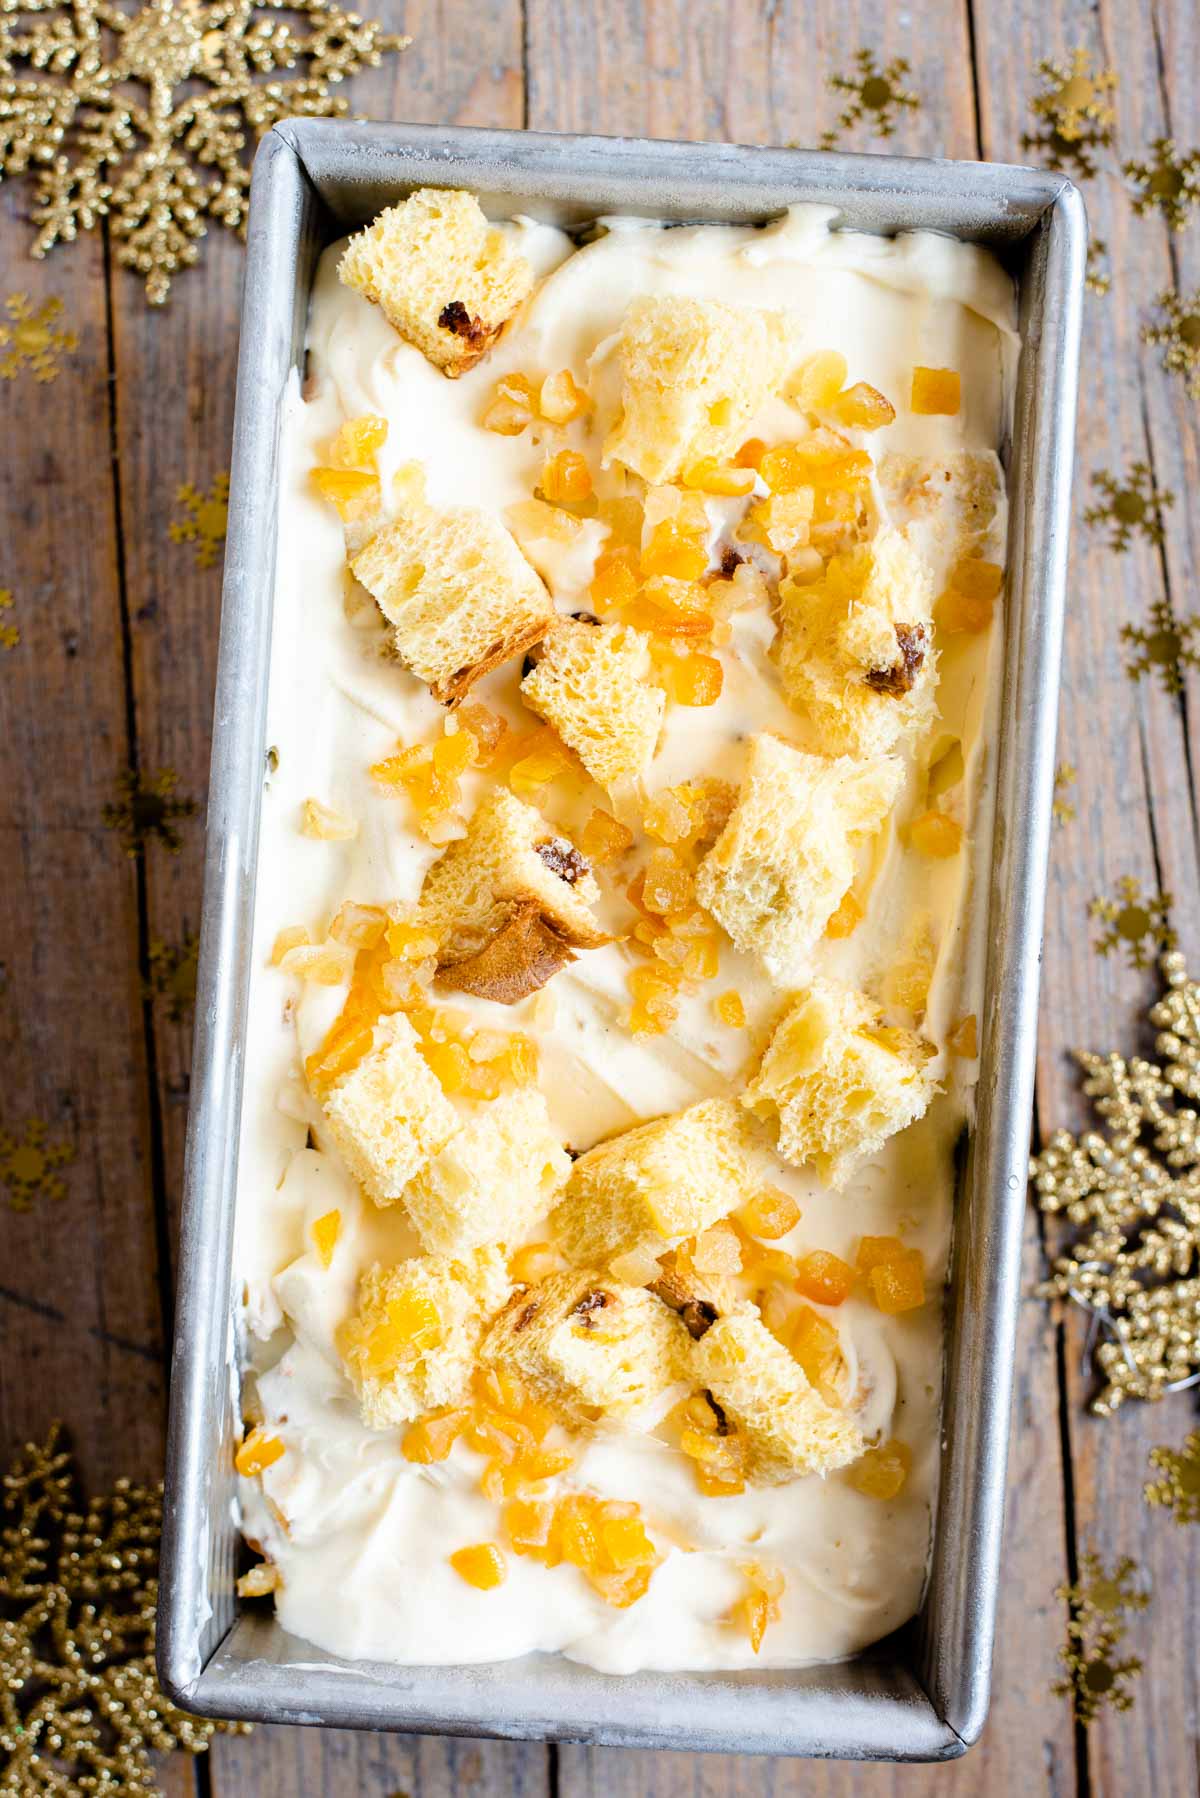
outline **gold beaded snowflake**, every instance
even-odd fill
[[[18,626],[4,620],[0,625],[0,647],[6,650],[13,650],[20,643],[20,631]],[[0,616],[12,610],[15,603],[14,595],[9,588],[0,588]]]
[[[165,301],[172,276],[195,262],[209,220],[243,232],[248,200],[247,147],[287,116],[344,115],[348,102],[330,89],[409,42],[329,0],[153,0],[131,11],[118,0],[4,0],[0,10],[0,178],[31,174],[34,186],[34,257],[111,217],[117,262],[142,274],[151,304]]]
[[[207,492],[202,492],[190,483],[179,486],[175,499],[184,509],[184,517],[170,522],[169,537],[176,543],[194,545],[195,563],[198,568],[208,568],[216,562],[219,546],[225,539],[228,522],[228,503],[230,476],[228,472],[216,476]]]
[[[1117,86],[1117,75],[1110,68],[1093,72],[1090,52],[1077,47],[1068,65],[1048,58],[1038,62],[1037,72],[1045,85],[1029,104],[1040,128],[1021,137],[1022,148],[1035,152],[1048,167],[1058,170],[1071,169],[1080,179],[1096,174],[1096,151],[1111,144],[1116,113],[1107,97]]]
[[[853,74],[835,74],[827,78],[831,91],[848,95],[850,99],[833,127],[823,133],[819,141],[821,148],[830,149],[837,143],[842,132],[849,130],[859,121],[865,119],[880,137],[887,138],[894,134],[900,112],[919,109],[921,102],[917,95],[903,87],[903,81],[910,71],[909,61],[901,56],[880,67],[873,51],[863,48],[855,53]]]
[[[1105,523],[1110,526],[1109,547],[1120,553],[1128,548],[1135,530],[1156,544],[1161,544],[1164,537],[1163,513],[1175,504],[1175,495],[1171,490],[1157,488],[1151,466],[1142,460],[1132,464],[1127,475],[1121,480],[1105,469],[1092,474],[1093,485],[1101,490],[1103,499],[1084,510],[1084,522],[1089,525]]]
[[[1144,1488],[1144,1498],[1150,1506],[1169,1509],[1178,1524],[1200,1523],[1200,1429],[1189,1433],[1180,1451],[1157,1446],[1149,1454],[1150,1465],[1163,1477]]]
[[[1187,392],[1194,398],[1200,398],[1200,288],[1187,296],[1169,289],[1159,295],[1157,305],[1162,316],[1159,321],[1142,327],[1141,338],[1145,344],[1163,346],[1162,366],[1166,372],[1178,374],[1185,378]]]
[[[158,1791],[150,1755],[180,1749],[196,1754],[206,1751],[214,1734],[230,1726],[188,1716],[168,1701],[158,1688],[154,1665],[157,1570],[162,1513],[161,1489],[119,1480],[108,1496],[85,1499],[56,1423],[42,1445],[28,1443],[3,1478],[0,1542],[0,1746],[0,1793],[10,1798],[102,1792],[126,1798]]]
[[[1083,1086],[1105,1128],[1078,1136],[1057,1131],[1030,1165],[1036,1203],[1046,1216],[1063,1218],[1080,1233],[1053,1259],[1050,1277],[1038,1288],[1041,1295],[1069,1299],[1090,1313],[1098,1338],[1091,1360],[1104,1383],[1090,1405],[1096,1415],[1108,1416],[1129,1398],[1151,1401],[1200,1381],[1200,1113],[1200,985],[1188,978],[1182,955],[1171,949],[1159,959],[1167,991],[1150,1009],[1158,1061],[1076,1051],[1085,1076]]]
[[[1077,771],[1073,764],[1063,763],[1056,768],[1054,779],[1054,796],[1052,810],[1054,823],[1061,826],[1075,819],[1077,813],[1075,803],[1067,796],[1070,788],[1074,786],[1077,778]]]
[[[1200,615],[1192,614],[1177,620],[1167,599],[1159,598],[1150,608],[1149,628],[1124,624],[1119,633],[1121,640],[1136,650],[1137,654],[1126,663],[1126,672],[1130,679],[1137,680],[1157,667],[1165,691],[1176,696],[1184,691],[1186,667],[1200,665]]]
[[[1085,263],[1085,288],[1094,294],[1102,297],[1110,291],[1112,280],[1106,261],[1107,245],[1105,241],[1100,239],[1091,239],[1088,246]]]
[[[1181,154],[1172,139],[1160,137],[1151,143],[1149,159],[1130,160],[1124,164],[1122,172],[1135,188],[1133,209],[1140,215],[1160,211],[1172,230],[1181,231],[1186,227],[1191,210],[1200,203],[1200,148]]]
[[[105,804],[101,813],[104,825],[118,834],[129,857],[138,857],[153,838],[159,840],[169,852],[175,853],[182,847],[182,838],[177,828],[177,821],[193,816],[198,808],[194,800],[177,795],[178,775],[173,769],[164,769],[151,779],[144,779],[138,770],[126,769],[118,776],[116,801]]]
[[[75,1148],[65,1140],[52,1141],[45,1120],[33,1118],[26,1121],[19,1134],[0,1127],[0,1182],[7,1190],[9,1207],[16,1212],[28,1212],[39,1199],[57,1201],[66,1197],[67,1187],[57,1170],[70,1164],[75,1159]]]
[[[1105,1572],[1097,1554],[1089,1549],[1082,1556],[1078,1581],[1059,1586],[1056,1595],[1068,1604],[1067,1640],[1059,1655],[1066,1675],[1051,1688],[1058,1695],[1071,1697],[1077,1721],[1089,1725],[1106,1706],[1121,1712],[1133,1704],[1131,1681],[1142,1671],[1142,1661],[1133,1655],[1118,1659],[1115,1653],[1126,1635],[1125,1612],[1146,1610],[1150,1595],[1132,1584],[1136,1564],[1126,1556],[1117,1562],[1110,1574]]]
[[[1097,953],[1105,957],[1124,944],[1132,967],[1136,969],[1147,968],[1158,953],[1176,947],[1176,935],[1169,922],[1170,908],[1173,902],[1170,894],[1143,895],[1138,880],[1126,875],[1118,883],[1118,897],[1096,897],[1090,903],[1088,909],[1091,916],[1105,924],[1106,928],[1094,945]]]
[[[62,301],[52,295],[35,308],[26,293],[14,293],[7,296],[4,309],[9,323],[0,326],[0,379],[13,379],[26,369],[37,382],[46,383],[56,379],[61,370],[61,358],[76,351],[78,347],[77,333],[57,323],[62,313]],[[5,82],[0,77],[0,179],[3,172],[3,150],[7,125],[4,104]],[[3,67],[3,16],[0,12],[0,71]]]
[[[182,1023],[195,1002],[198,961],[198,937],[187,933],[176,946],[157,939],[150,942],[148,961],[149,978],[143,983],[143,997],[150,1000],[160,996],[167,998],[167,1017],[173,1022]]]

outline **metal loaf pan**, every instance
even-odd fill
[[[1051,796],[1086,222],[1078,192],[1060,176],[1014,167],[728,146],[305,120],[281,124],[262,143],[253,176],[208,818],[208,844],[169,1441],[157,1656],[164,1688],[191,1712],[267,1721],[756,1753],[911,1760],[956,1758],[979,1734],[986,1714],[997,1594]],[[233,1448],[238,1438],[231,1252],[277,531],[277,469],[284,388],[303,356],[310,285],[320,249],[419,185],[466,186],[498,217],[522,212],[573,228],[617,210],[685,221],[762,222],[797,200],[833,205],[846,227],[880,233],[927,228],[992,246],[1018,280],[1023,347],[1008,464],[1011,492],[1008,590],[993,859],[986,874],[988,960],[976,1126],[963,1161],[946,1317],[944,1440],[930,1576],[919,1617],[871,1650],[847,1662],[762,1674],[605,1676],[552,1655],[459,1669],[342,1662],[287,1634],[261,1609],[237,1608]]]

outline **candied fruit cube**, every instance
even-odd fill
[[[451,1565],[465,1582],[483,1591],[494,1589],[503,1584],[507,1576],[507,1564],[502,1550],[496,1543],[486,1542],[465,1547],[454,1552],[448,1557]]]
[[[585,458],[577,451],[565,449],[547,459],[543,467],[541,479],[541,493],[551,503],[572,503],[587,499],[592,494],[592,477]]]
[[[317,1253],[323,1267],[327,1269],[331,1266],[335,1248],[341,1232],[341,1211],[335,1208],[319,1216],[312,1224],[312,1234]]]
[[[646,910],[659,916],[669,916],[687,911],[694,904],[694,883],[692,875],[672,849],[664,847],[654,849],[648,858],[644,872],[641,894],[642,903]]]
[[[788,1234],[799,1221],[801,1214],[799,1206],[790,1195],[775,1187],[764,1187],[739,1209],[738,1218],[744,1229],[758,1239],[777,1240]]]
[[[869,1497],[889,1501],[898,1496],[906,1483],[912,1464],[912,1452],[908,1445],[894,1437],[877,1446],[869,1449],[847,1470],[847,1481],[857,1491]]]
[[[854,1285],[855,1275],[854,1269],[838,1256],[827,1251],[815,1250],[801,1257],[796,1264],[794,1286],[801,1296],[814,1302],[830,1306],[840,1305],[849,1295]]]
[[[644,576],[661,575],[686,582],[699,580],[708,567],[708,552],[702,537],[681,527],[675,518],[666,517],[655,526],[641,554],[641,571]]]
[[[310,838],[335,841],[350,840],[357,836],[359,828],[357,821],[348,817],[313,797],[309,797],[303,802],[300,829],[302,834]]]
[[[832,1323],[807,1305],[801,1305],[795,1314],[790,1343],[791,1352],[810,1382],[828,1403],[838,1406],[842,1403],[841,1384],[845,1369],[845,1363],[837,1330]]]
[[[942,633],[949,635],[963,634],[978,635],[990,627],[994,612],[994,599],[969,596],[948,587],[937,601],[934,610],[935,624]]]
[[[346,979],[351,967],[349,952],[337,943],[310,946],[298,945],[286,951],[279,963],[282,972],[296,976],[305,981],[321,985],[336,986]]]
[[[872,1269],[903,1258],[908,1252],[900,1237],[885,1235],[863,1235],[856,1252],[855,1264],[859,1273],[865,1277],[869,1276]]]
[[[517,436],[532,423],[537,404],[533,383],[523,374],[515,373],[503,377],[497,382],[493,397],[482,416],[481,423],[484,428],[494,433],[510,436]]]
[[[345,901],[339,908],[329,927],[329,937],[345,946],[356,949],[371,949],[383,938],[387,922],[387,914],[381,907],[361,904],[354,901]]]
[[[371,504],[378,504],[382,501],[379,480],[375,473],[359,470],[322,467],[314,467],[311,477],[314,485],[322,497],[330,501],[344,520],[351,518],[358,511]]]
[[[748,1585],[746,1592],[734,1607],[727,1620],[746,1634],[754,1652],[758,1654],[768,1623],[779,1618],[784,1583],[782,1575],[766,1570],[755,1563],[741,1569]]]
[[[830,407],[840,423],[847,427],[870,432],[891,424],[896,416],[895,408],[887,398],[874,387],[864,382],[860,382],[839,394]]]
[[[634,838],[631,830],[603,808],[594,808],[580,833],[579,847],[586,858],[593,863],[602,865],[616,859],[632,846]]]
[[[457,1041],[433,1042],[420,1045],[426,1061],[447,1094],[461,1093],[467,1088],[472,1074],[472,1066],[468,1051],[462,1043]]]
[[[311,936],[304,926],[291,926],[282,928],[276,935],[270,959],[270,965],[279,966],[294,947],[311,946]]]
[[[704,1274],[732,1275],[742,1271],[742,1258],[740,1244],[736,1233],[729,1225],[719,1222],[695,1236],[688,1245],[683,1245],[679,1253],[682,1265],[689,1263],[695,1271]]]
[[[386,942],[391,955],[406,962],[416,962],[436,953],[438,946],[438,938],[422,926],[408,921],[397,920],[388,924],[386,931]]]
[[[566,1266],[562,1256],[553,1243],[540,1241],[525,1245],[513,1254],[509,1262],[509,1271],[514,1283],[524,1285],[540,1283]]]
[[[911,394],[911,409],[914,414],[952,416],[959,412],[961,405],[961,376],[956,370],[915,366],[913,370]]]
[[[455,1442],[470,1422],[470,1411],[465,1407],[444,1407],[417,1419],[404,1434],[400,1451],[409,1462],[425,1465],[444,1461],[449,1455]]]
[[[746,1026],[746,1016],[744,1003],[739,993],[731,989],[717,996],[713,1003],[713,1010],[718,1021],[730,1028],[741,1029]]]
[[[388,433],[387,420],[377,415],[366,414],[345,421],[331,442],[328,451],[328,461],[334,468],[376,471],[376,454],[386,441]]]
[[[597,560],[595,571],[589,589],[589,599],[592,609],[600,613],[630,605],[637,596],[639,584],[627,553],[622,550],[603,553]]]
[[[478,745],[470,730],[460,728],[436,742],[432,750],[433,765],[438,774],[445,779],[454,779],[474,763]]]
[[[565,425],[589,410],[591,402],[586,391],[578,386],[570,370],[565,368],[543,379],[538,399],[538,409],[545,420],[556,425]]]
[[[743,443],[735,457],[735,466],[751,468],[757,472],[760,466],[762,458],[766,452],[767,446],[763,440],[758,438],[750,438]]]
[[[461,705],[453,716],[462,732],[469,732],[475,743],[475,761],[477,766],[487,766],[495,756],[508,730],[507,719],[492,712],[485,706],[476,702]]]
[[[259,1597],[266,1596],[277,1589],[279,1582],[279,1572],[277,1567],[270,1563],[264,1561],[251,1568],[238,1579],[236,1589],[240,1597]]]
[[[666,666],[671,695],[678,704],[690,707],[706,707],[716,703],[722,691],[724,675],[722,664],[717,658],[701,654],[691,654],[675,658]]]
[[[285,1445],[279,1438],[268,1434],[261,1426],[255,1426],[244,1439],[235,1454],[235,1469],[242,1477],[252,1477],[261,1473],[281,1459],[285,1452]]]
[[[975,1059],[978,1054],[978,1028],[976,1015],[972,1013],[965,1016],[954,1025],[947,1038],[947,1046],[954,1055],[967,1059]]]
[[[755,483],[755,471],[750,467],[720,463],[714,458],[701,458],[683,469],[681,479],[685,487],[720,496],[742,496],[752,491]]]
[[[878,1309],[886,1314],[892,1315],[918,1308],[925,1303],[925,1277],[924,1258],[919,1250],[913,1248],[870,1269],[867,1280],[871,1295]]]
[[[909,827],[909,840],[912,848],[920,854],[933,859],[944,859],[955,855],[961,849],[963,838],[962,826],[949,815],[933,808],[914,819]]]
[[[813,411],[825,410],[833,406],[843,387],[848,372],[846,359],[840,352],[827,350],[813,353],[802,362],[789,381],[786,390],[787,397],[804,410]]]
[[[741,534],[764,545],[778,555],[789,555],[792,551],[807,546],[814,506],[814,490],[810,487],[797,487],[784,492],[775,492],[751,508],[741,528]]]
[[[826,924],[824,934],[831,939],[843,939],[850,936],[855,931],[865,915],[864,908],[852,890],[849,888]]]

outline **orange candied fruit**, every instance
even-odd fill
[[[271,1436],[260,1426],[255,1426],[244,1439],[235,1454],[235,1467],[238,1474],[244,1477],[252,1477],[261,1473],[281,1459],[285,1452],[285,1444],[277,1437]]]
[[[372,1048],[374,1036],[373,1020],[344,1009],[316,1050],[305,1059],[305,1074],[309,1087],[316,1097],[323,1098],[339,1080],[352,1071]]]
[[[695,1465],[695,1477],[698,1488],[704,1496],[732,1496],[744,1491],[746,1475],[746,1450],[744,1438],[724,1421],[723,1414],[718,1414],[705,1393],[695,1393],[676,1412],[680,1420],[679,1448]]]
[[[508,436],[517,436],[532,423],[537,410],[537,399],[531,380],[520,372],[503,376],[497,383],[492,398],[482,416],[481,423],[484,428],[495,433]]]
[[[622,1609],[642,1598],[662,1557],[647,1532],[637,1506],[630,1502],[603,1500],[586,1493],[569,1493],[556,1500],[513,1499],[502,1507],[502,1525],[512,1550],[551,1567],[566,1563],[577,1568],[606,1602]]]
[[[702,536],[681,526],[674,517],[660,519],[641,553],[641,571],[644,576],[663,575],[682,581],[698,581],[708,568],[708,552]]]
[[[840,1382],[845,1366],[838,1332],[832,1323],[807,1305],[802,1305],[796,1312],[792,1325],[790,1350],[809,1382],[830,1404],[841,1404]]]
[[[419,924],[400,919],[390,922],[386,929],[386,940],[389,951],[398,961],[415,962],[437,953],[438,937]]]
[[[475,743],[475,761],[477,766],[486,766],[494,759],[508,731],[507,720],[478,702],[470,702],[459,707],[454,715],[460,733],[469,733]]]
[[[712,633],[714,618],[708,606],[708,591],[697,582],[666,575],[656,575],[648,578],[637,596],[627,609],[627,621],[640,629],[666,637],[705,637]]]
[[[640,585],[634,569],[634,552],[626,545],[615,549],[602,552],[597,559],[588,595],[591,607],[599,613],[628,606],[635,600]]]
[[[856,1490],[871,1498],[890,1500],[898,1496],[906,1483],[912,1464],[912,1452],[908,1445],[893,1437],[878,1446],[868,1449],[847,1472],[848,1483]]]
[[[842,391],[848,370],[846,359],[840,352],[827,350],[813,353],[803,361],[787,385],[787,396],[805,411],[820,411],[832,407]]]
[[[894,1236],[864,1235],[860,1240],[855,1259],[856,1269],[866,1279],[873,1269],[904,1257],[908,1252],[901,1239]]]
[[[947,634],[978,634],[987,629],[992,620],[995,604],[1003,583],[1003,569],[1001,565],[976,558],[968,558],[959,562],[952,571],[946,588],[935,606],[935,621],[939,629]]]
[[[658,916],[678,915],[688,910],[694,902],[694,883],[690,871],[670,847],[652,849],[645,866],[640,892],[640,904],[643,909]]]
[[[587,860],[602,865],[618,858],[632,846],[634,839],[633,832],[603,808],[594,808],[580,833],[579,846]]]
[[[744,442],[735,456],[735,465],[752,469],[757,472],[763,456],[766,452],[767,446],[762,439],[752,437]]]
[[[542,418],[555,425],[564,425],[583,415],[589,408],[591,403],[586,391],[579,387],[569,369],[563,369],[543,379],[538,397],[538,410]]]
[[[742,1569],[747,1589],[730,1614],[729,1621],[745,1633],[755,1654],[759,1652],[768,1624],[778,1619],[784,1588],[783,1575],[754,1563]]]
[[[837,1255],[823,1250],[814,1250],[797,1260],[794,1283],[795,1289],[804,1299],[830,1306],[840,1305],[849,1296],[855,1281],[855,1270]]]
[[[790,1195],[775,1187],[765,1187],[750,1198],[738,1211],[738,1220],[746,1231],[756,1238],[771,1241],[777,1240],[788,1234],[800,1220],[800,1207]]]
[[[864,382],[860,382],[840,393],[832,403],[831,410],[840,423],[844,426],[870,432],[891,424],[896,416],[895,408],[887,398],[874,387]]]
[[[925,1274],[924,1257],[918,1249],[906,1249],[902,1253],[871,1268],[867,1275],[867,1284],[877,1308],[885,1314],[894,1315],[921,1307],[925,1301]]]
[[[673,658],[664,664],[663,672],[671,697],[680,705],[691,707],[706,707],[715,704],[722,692],[724,675],[722,664],[716,657],[697,653]]]
[[[627,973],[626,980],[634,1000],[628,1018],[628,1026],[634,1035],[663,1034],[675,1020],[678,1011],[677,994],[679,978],[675,970],[665,967],[636,967]]]
[[[331,1266],[335,1248],[341,1232],[341,1214],[340,1209],[335,1208],[319,1216],[312,1224],[312,1237],[322,1266],[327,1269]]]
[[[513,746],[518,752],[509,770],[509,786],[518,796],[533,795],[560,778],[574,773],[575,767],[569,752],[551,728],[542,727],[529,733]]]
[[[585,458],[578,451],[563,449],[547,459],[543,467],[540,486],[542,495],[551,503],[570,503],[585,500],[591,495],[593,486],[591,474]]]
[[[371,949],[383,938],[388,920],[386,911],[381,907],[347,900],[340,906],[329,926],[329,938],[353,949]]]
[[[684,468],[681,477],[683,487],[719,496],[744,496],[753,489],[755,482],[754,468],[743,465],[718,463],[715,458],[701,458]]]
[[[719,1222],[698,1234],[679,1250],[680,1260],[698,1272],[704,1274],[730,1275],[738,1273],[742,1270],[741,1248],[737,1234],[729,1223]]]
[[[312,945],[309,931],[304,926],[289,926],[282,929],[277,933],[272,949],[270,960],[271,966],[279,966],[287,955],[293,948]]]
[[[953,416],[961,409],[961,376],[956,370],[915,366],[913,370],[911,393],[911,409],[914,414]]]
[[[967,1059],[975,1059],[978,1054],[978,1027],[976,1014],[972,1013],[961,1018],[952,1028],[947,1037],[947,1046],[954,1055]]]
[[[508,1263],[510,1276],[514,1283],[520,1285],[537,1284],[563,1268],[565,1264],[561,1253],[553,1243],[546,1241],[538,1241],[523,1246],[512,1255]]]
[[[719,1022],[731,1028],[738,1029],[745,1028],[747,1020],[743,1001],[739,993],[731,989],[713,999],[713,1011]]]
[[[358,470],[317,467],[312,470],[312,482],[322,497],[331,502],[343,520],[348,520],[370,503],[378,503],[381,497],[379,479],[373,472]]]
[[[507,1563],[502,1550],[496,1543],[486,1542],[458,1549],[448,1557],[451,1565],[464,1581],[475,1588],[486,1591],[501,1586],[507,1577]]]
[[[386,441],[388,433],[387,420],[377,415],[365,414],[345,421],[330,443],[327,455],[328,461],[332,468],[376,471],[377,452]]]
[[[830,917],[825,927],[825,936],[831,939],[843,939],[853,934],[865,916],[864,908],[852,889],[848,889],[836,909]]]
[[[401,1451],[406,1459],[417,1464],[426,1465],[441,1462],[447,1459],[456,1441],[470,1421],[470,1410],[465,1407],[445,1407],[426,1414],[410,1425],[402,1440]]]
[[[962,827],[954,818],[934,807],[914,819],[909,827],[909,840],[912,847],[920,854],[933,859],[946,859],[959,852],[964,837]]]

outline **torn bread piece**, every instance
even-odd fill
[[[543,636],[555,613],[549,594],[499,519],[490,512],[468,507],[432,508],[414,494],[395,516],[350,556],[351,573],[374,597],[392,627],[396,651],[402,663],[427,684],[439,702],[455,705],[484,673],[523,652]]]
[[[642,1287],[624,1285],[593,1269],[567,1271],[514,1294],[483,1340],[481,1358],[516,1373],[537,1400],[551,1408],[568,1427],[582,1431],[604,1418],[633,1424],[643,1414],[649,1427],[657,1420],[658,1403],[681,1376],[681,1364],[688,1336],[676,1315]]]
[[[340,281],[380,306],[392,326],[448,377],[456,377],[479,362],[533,286],[533,269],[510,245],[503,232],[489,224],[476,198],[468,192],[423,188],[380,214],[371,225],[353,235],[337,267]]]
[[[740,949],[755,954],[776,981],[794,979],[854,879],[857,842],[880,827],[895,801],[903,781],[903,766],[897,757],[880,756],[868,761],[811,755],[764,733],[752,738],[747,767],[733,811],[720,837],[701,863],[696,876],[696,895]]]
[[[442,1148],[458,1127],[458,1115],[420,1051],[418,1036],[403,1012],[383,1017],[374,1025],[370,1049],[323,1096],[323,1111],[328,1130],[347,1167],[376,1205],[387,1207],[399,1201],[409,1180]]]
[[[465,1394],[486,1324],[503,1306],[513,1288],[502,1252],[496,1247],[484,1247],[458,1258],[444,1255],[419,1256],[392,1266],[374,1264],[360,1279],[356,1311],[337,1330],[337,1346],[358,1397],[364,1424],[378,1431],[398,1426],[435,1407],[456,1404]]]
[[[596,781],[609,789],[623,779],[641,776],[654,755],[665,711],[665,693],[651,681],[651,660],[648,640],[640,631],[624,625],[560,618],[548,630],[534,666],[521,682],[521,693],[532,709],[545,719],[580,759]]]
[[[833,556],[821,579],[805,586],[786,576],[780,583],[778,662],[785,698],[808,714],[819,734],[822,749],[829,755],[876,756],[932,724],[936,673],[932,620],[933,584],[929,568],[899,531],[887,526],[870,541]]]
[[[784,314],[677,296],[638,297],[626,308],[617,347],[622,376],[622,416],[604,444],[604,461],[618,460],[650,483],[668,482],[689,465],[707,457],[720,461],[744,441],[746,424],[780,387],[793,359],[792,327]]]
[[[775,1029],[756,1074],[741,1099],[760,1118],[778,1118],[778,1152],[796,1167],[812,1164],[823,1182],[838,1190],[892,1136],[922,1116],[938,1087],[928,1068],[934,1049],[908,1030],[884,1026],[879,1008],[860,992],[829,979],[819,978],[796,1000]]]
[[[745,1439],[747,1476],[753,1484],[776,1485],[813,1472],[822,1475],[847,1465],[861,1454],[864,1445],[861,1431],[846,1412],[832,1406],[813,1388],[796,1360],[775,1338],[752,1307],[719,1318],[689,1346],[689,1367],[694,1384],[709,1392]]]
[[[979,552],[979,547],[991,534],[1003,491],[1003,469],[994,451],[958,451],[939,457],[918,456],[896,452],[885,453],[878,465],[878,480],[890,518],[895,525],[915,524],[918,530],[925,529],[950,559]]]
[[[403,1204],[426,1252],[457,1256],[492,1242],[512,1247],[522,1242],[535,1222],[549,1211],[570,1170],[571,1161],[551,1127],[545,1099],[535,1087],[525,1087],[499,1095],[474,1114],[406,1187]]]
[[[533,808],[502,787],[487,793],[470,820],[466,836],[450,845],[426,874],[419,901],[419,921],[439,939],[437,983],[508,1004],[536,990],[573,958],[573,949],[596,947],[608,940],[589,907],[599,899],[599,889],[586,859]]]
[[[750,1137],[736,1103],[721,1098],[702,1101],[678,1113],[646,1123],[596,1146],[574,1162],[562,1200],[550,1220],[563,1251],[577,1262],[602,1265],[643,1245],[665,1249],[705,1229],[743,1203],[754,1187],[754,1175],[748,1156]]]

